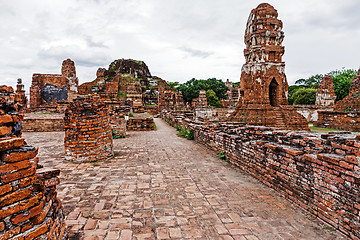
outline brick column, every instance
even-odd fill
[[[109,107],[102,101],[98,95],[89,95],[87,96],[82,96],[75,99],[69,106],[65,113],[64,123],[65,133],[64,145],[65,149],[65,159],[76,162],[82,162],[103,161],[113,156],[113,147],[109,113]]]

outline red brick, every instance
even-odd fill
[[[45,223],[35,229],[31,232],[25,236],[25,240],[30,240],[35,238],[47,232],[49,229],[47,225],[47,223]]]
[[[31,168],[26,169],[22,170],[9,174],[0,177],[0,178],[2,182],[7,183],[23,178],[34,175],[36,171],[36,162],[33,162]]]
[[[21,161],[35,158],[38,152],[38,148],[35,148],[35,151],[18,152],[14,152],[9,154],[5,154],[1,156],[1,160],[7,162],[17,162]]]
[[[0,127],[0,136],[6,135],[12,132],[12,127],[11,127],[4,126]]]
[[[27,220],[41,213],[44,207],[44,201],[41,201],[40,204],[28,210],[24,213],[22,213],[18,215],[14,216],[11,218],[11,222],[14,224],[18,224]]]
[[[3,207],[9,205],[13,203],[24,199],[31,195],[34,189],[33,187],[22,190],[18,190],[20,191],[13,192],[4,196],[0,198],[0,207]]]
[[[10,230],[6,230],[1,236],[0,234],[0,240],[6,240],[11,238],[20,233],[20,227],[18,227],[20,226],[16,227]]]
[[[21,202],[19,202],[15,205],[7,208],[6,209],[4,208],[0,209],[0,219],[2,219],[6,217],[19,212],[30,208],[37,204],[38,204],[39,200],[43,197],[43,194],[42,193],[38,193],[38,194],[31,198]]]
[[[6,174],[10,172],[16,171],[30,167],[30,160],[27,160],[23,161],[10,164],[1,165],[0,168],[0,173],[1,175]]]
[[[8,123],[13,121],[12,117],[10,116],[12,115],[0,115],[0,124],[3,124]]]

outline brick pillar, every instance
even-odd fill
[[[110,126],[109,107],[102,101],[98,95],[80,96],[74,100],[65,111],[64,125],[65,131],[64,148],[65,146],[65,159],[76,162],[80,162],[103,161],[113,156],[113,147],[111,130]]]
[[[14,102],[15,96],[11,87],[1,86],[0,89],[0,239],[66,239],[64,217],[61,202],[56,196],[56,186],[59,182],[59,170],[43,169],[37,170],[37,164],[39,160],[37,156],[38,148],[31,146],[26,146],[24,140],[21,136],[21,122],[24,116],[18,113],[20,105]]]

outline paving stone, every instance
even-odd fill
[[[147,132],[129,132],[126,138],[114,140],[114,152],[118,156],[105,162],[76,164],[65,161],[63,143],[64,134],[60,132],[38,133],[23,133],[29,144],[39,146],[40,163],[46,167],[60,169],[61,182],[57,187],[58,197],[62,199],[64,210],[67,215],[66,222],[71,236],[80,236],[85,239],[220,239],[241,239],[245,240],[262,239],[347,239],[338,232],[325,229],[322,222],[312,219],[304,212],[269,188],[230,164],[219,159],[217,153],[211,151],[201,145],[177,136],[175,130],[159,119],[155,119],[157,131]]]

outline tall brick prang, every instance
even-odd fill
[[[113,156],[113,146],[110,122],[109,107],[101,99],[98,95],[89,95],[76,98],[69,106],[65,113],[64,123],[65,133],[64,145],[65,149],[65,159],[76,162],[82,162],[103,161]]]
[[[26,145],[21,133],[23,115],[18,113],[20,109],[20,105],[14,101],[18,93],[14,94],[12,88],[1,86],[0,89],[0,239],[66,239],[65,229],[66,229],[61,201],[57,197],[56,186],[60,181],[58,177],[60,170],[38,169],[38,164],[39,160],[37,156],[38,148]]]
[[[238,121],[253,125],[260,125],[277,127],[285,129],[305,130],[309,130],[307,120],[296,112],[294,108],[287,106],[287,99],[288,85],[285,73],[285,63],[281,60],[284,53],[284,47],[282,44],[284,38],[283,25],[282,21],[277,18],[278,14],[274,7],[264,2],[251,11],[246,27],[245,35],[244,39],[246,46],[244,53],[246,61],[242,68],[240,83],[240,97],[234,114],[230,117],[229,121]]]

